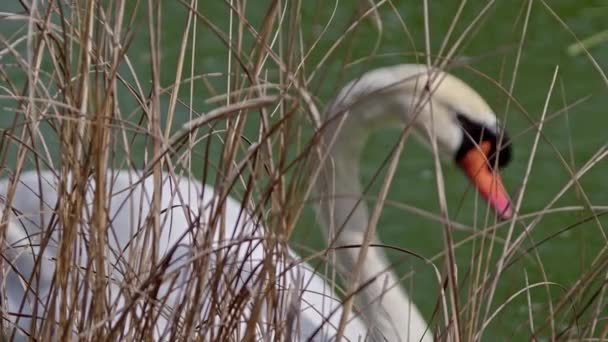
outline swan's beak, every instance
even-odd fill
[[[508,194],[505,189],[500,176],[497,170],[492,170],[488,165],[487,156],[491,149],[491,144],[487,141],[482,141],[479,145],[472,148],[459,160],[459,165],[464,171],[468,177],[473,183],[483,198],[485,198],[498,215],[500,219],[506,220],[512,217],[513,211]]]

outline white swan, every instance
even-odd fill
[[[322,150],[329,154],[317,183],[317,189],[323,199],[318,207],[318,217],[329,232],[341,231],[333,238],[334,246],[361,244],[369,219],[365,204],[357,204],[361,193],[358,171],[360,151],[370,131],[383,126],[412,124],[415,132],[427,144],[433,135],[441,152],[455,160],[502,218],[511,216],[509,200],[498,175],[491,166],[501,135],[496,117],[482,98],[463,82],[450,75],[418,65],[402,65],[369,72],[343,89],[326,112],[328,123],[324,130]],[[217,303],[224,289],[256,291],[262,289],[260,281],[254,281],[268,252],[259,243],[266,234],[234,199],[226,198],[222,230],[212,216],[218,199],[214,190],[190,179],[163,175],[160,236],[156,237],[159,244],[157,268],[167,264],[170,277],[164,279],[155,298],[166,298],[165,305],[154,308],[139,306],[131,316],[124,314],[125,303],[130,303],[129,291],[117,291],[135,274],[143,280],[153,278],[156,270],[137,271],[146,237],[141,233],[148,215],[154,186],[151,177],[142,180],[137,171],[109,171],[108,248],[105,254],[107,280],[107,328],[118,323],[122,315],[133,321],[144,312],[162,312],[155,326],[155,337],[161,339],[167,335],[179,314],[173,311],[182,298],[192,295],[193,289],[184,285],[197,272],[192,261],[207,253],[215,261],[222,257],[222,271],[226,279],[238,279],[229,285],[220,284],[220,293],[204,293],[195,300],[201,311],[199,318],[212,320],[212,331],[202,333],[208,337],[221,331],[226,317],[215,317],[210,303]],[[58,245],[64,233],[52,211],[57,204],[57,178],[51,170],[42,173],[26,172],[21,175],[12,203],[6,231],[5,266],[9,263],[6,280],[9,320],[27,333],[33,321],[26,317],[35,311],[51,322],[66,318],[66,310],[50,311],[49,303],[35,300],[57,290],[52,286]],[[361,271],[361,284],[378,277],[357,294],[357,312],[362,313],[363,320],[352,314],[343,333],[347,340],[371,339],[431,341],[433,336],[425,321],[398,284],[396,275],[391,272],[382,252],[375,248],[369,250]],[[276,261],[272,274],[280,275],[277,286],[283,302],[276,317],[264,317],[256,327],[258,336],[272,336],[273,332],[263,322],[287,320],[280,315],[296,312],[294,340],[334,340],[342,313],[341,303],[331,287],[306,264],[286,268],[285,262]],[[73,273],[86,277],[82,268],[89,260],[85,249],[88,231],[85,225],[78,227],[73,249]],[[352,248],[336,251],[339,267],[346,276],[356,263],[358,251]],[[88,317],[88,306],[62,298],[61,300],[82,310],[72,319]],[[237,335],[246,332],[248,307],[237,321]],[[211,246],[190,248],[212,230]],[[507,162],[510,151],[507,144],[497,163],[501,166]],[[34,255],[41,254],[40,243],[46,241],[43,256],[36,266]],[[0,181],[0,196],[6,195],[9,182]],[[95,189],[92,182],[86,196],[91,199]],[[36,288],[25,293],[26,283],[36,284]],[[285,255],[297,260],[294,253],[287,249]],[[42,327],[48,333],[52,323]],[[279,251],[273,260],[282,259]],[[28,281],[35,272],[36,281]],[[38,331],[43,322],[37,319]],[[171,262],[161,262],[167,256]],[[83,210],[83,218],[90,213]]]

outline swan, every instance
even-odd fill
[[[455,161],[501,219],[513,216],[510,201],[497,169],[506,165],[511,157],[510,143],[495,114],[481,96],[461,80],[443,71],[416,64],[405,64],[370,71],[344,87],[324,112],[325,123],[321,133],[319,173],[314,186],[321,199],[316,208],[317,216],[332,246],[361,245],[369,222],[368,210],[364,203],[359,203],[362,193],[359,177],[359,158],[367,136],[374,130],[386,127],[410,127],[424,145],[436,145],[441,155]],[[201,246],[200,239],[210,242],[202,253],[209,253],[211,268],[221,258],[223,279],[236,279],[228,284],[235,290],[259,291],[262,282],[253,282],[269,252],[260,243],[267,233],[237,200],[227,197],[219,223],[214,215],[219,199],[214,189],[189,178],[163,173],[161,189],[156,189],[151,177],[145,177],[141,172],[126,170],[107,170],[107,246],[105,258],[107,328],[121,323],[128,327],[129,320],[148,312],[156,313],[155,338],[161,340],[170,333],[172,324],[180,317],[177,308],[180,299],[191,295],[192,289],[184,286],[195,270],[193,261],[201,254],[193,255]],[[56,290],[54,277],[61,239],[66,233],[53,212],[58,203],[59,176],[50,171],[24,171],[16,181],[16,189],[6,219],[5,247],[3,251],[9,330],[16,339],[28,336],[34,323],[40,331],[57,333],[47,321],[56,322],[67,316],[66,310],[52,309],[45,299]],[[432,333],[424,318],[403,290],[380,248],[370,248],[360,268],[360,284],[367,284],[355,293],[356,310],[349,310],[342,336],[347,340],[432,341]],[[271,257],[284,260],[274,264],[273,275],[279,275],[277,287],[283,305],[276,317],[262,318],[256,328],[257,336],[270,336],[273,332],[262,322],[295,314],[292,338],[298,340],[330,341],[335,339],[342,322],[342,302],[328,283],[306,263],[288,263],[299,258],[290,248]],[[130,317],[124,307],[130,300],[121,289],[134,274],[143,279],[154,277],[154,269],[160,267],[171,276],[163,279],[154,298],[165,304],[154,308],[138,306]],[[143,247],[149,242],[142,232],[151,209],[151,197],[154,190],[162,193],[160,208],[160,228],[154,268],[147,270],[138,269]],[[72,245],[72,271],[80,273],[80,281],[93,275],[84,273],[84,266],[90,261],[85,247],[90,240],[86,224],[82,224]],[[224,318],[215,316],[209,303],[216,302],[218,293],[204,293],[195,301],[201,311],[199,318],[214,322],[202,337],[217,336]],[[357,264],[358,248],[335,250],[338,271],[348,279]],[[75,321],[91,314],[82,297],[60,298],[66,305],[80,308]],[[243,338],[252,305],[248,305],[238,320],[235,339]],[[86,186],[86,204],[82,216],[85,223],[95,191],[95,184],[92,179]],[[6,197],[11,181],[0,180],[0,196]],[[205,238],[205,230],[210,230],[212,237]],[[46,320],[31,319],[33,314]],[[78,284],[68,284],[73,290]]]

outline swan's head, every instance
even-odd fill
[[[406,64],[372,71],[366,74],[343,89],[333,107],[350,113],[351,121],[363,129],[375,126],[375,122],[402,124],[413,129],[414,134],[427,146],[433,146],[435,141],[439,153],[444,159],[453,160],[465,173],[479,192],[503,220],[512,217],[512,210],[510,200],[497,170],[507,165],[511,158],[511,143],[493,111],[478,93],[458,78],[437,70],[430,72],[426,66]]]
[[[498,170],[508,164],[511,158],[511,143],[508,136],[500,124],[495,114],[479,94],[461,80],[446,73],[436,71],[429,74],[428,69],[410,65],[410,73],[414,75],[423,72],[422,76],[416,77],[406,83],[404,89],[410,93],[409,100],[415,101],[406,107],[410,109],[403,119],[412,123],[417,135],[425,142],[430,145],[434,137],[440,154],[452,160],[461,168],[481,194],[503,220],[512,217],[512,208],[508,194],[504,187]]]

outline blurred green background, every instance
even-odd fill
[[[535,137],[534,124],[540,119],[555,69],[559,67],[557,83],[548,106],[549,115],[587,96],[592,96],[546,123],[525,192],[521,214],[539,211],[569,182],[570,173],[560,158],[575,172],[607,142],[606,84],[588,57],[568,55],[567,48],[570,44],[608,28],[608,1],[533,1],[513,94],[519,105],[512,103],[506,112],[507,94],[493,82],[465,68],[458,68],[452,71],[479,91],[503,120],[514,142],[514,161],[503,172],[504,181],[514,198],[520,189]],[[426,60],[412,56],[425,51],[423,1],[394,1],[380,7],[381,35],[371,19],[364,19],[320,68],[310,86],[320,104],[325,104],[346,82],[367,70],[382,66]],[[538,257],[530,255],[520,260],[504,274],[492,308],[497,307],[511,295],[525,286],[525,272],[531,283],[542,280],[539,259],[549,280],[568,288],[584,273],[600,250],[608,245],[596,223],[575,224],[572,229],[549,240],[536,249]],[[528,2],[504,0],[496,2],[466,36],[456,56],[506,89],[510,88]],[[304,67],[309,76],[327,52],[360,14],[358,1],[302,1],[301,23],[303,30],[302,43],[306,50],[319,38]],[[438,213],[438,200],[432,160],[427,150],[411,142],[406,148],[389,196],[390,200]],[[429,258],[444,250],[442,225],[389,205],[383,211],[379,233],[383,242],[411,250]],[[186,7],[177,1],[162,1],[161,77],[164,87],[172,84],[187,13]],[[226,47],[207,26],[198,22],[196,48],[189,47],[185,75],[190,75],[190,53],[194,52],[194,74],[226,72],[229,56]],[[445,164],[444,170],[451,218],[472,226],[476,217],[483,220],[486,207],[475,212],[474,194],[462,174],[454,166]],[[411,294],[427,319],[431,316],[439,290],[431,268],[414,259],[391,253],[391,260],[400,260],[397,269],[400,274],[415,267],[417,273]],[[511,340],[528,339],[527,304],[523,296],[505,308],[488,328],[485,340]],[[141,3],[135,23],[138,27],[128,54],[144,87],[149,87],[150,59],[147,31],[146,3]],[[429,1],[430,51],[438,53],[459,5],[457,1]],[[386,158],[398,136],[398,131],[373,134],[363,154],[362,181],[367,184]],[[593,205],[608,205],[608,165],[602,160],[581,179],[580,187]],[[546,215],[524,245],[529,246],[589,216],[589,212]],[[321,249],[324,245],[310,204],[293,238],[293,244]],[[230,19],[229,1],[200,1],[199,11],[222,31],[228,32]],[[474,0],[465,6],[447,46],[451,47],[487,3]],[[258,30],[271,1],[247,1],[246,14],[252,29]],[[200,113],[217,106],[204,101],[213,95],[203,85],[203,81],[196,81],[193,108]],[[472,249],[469,243],[457,249],[460,281],[467,283]],[[540,316],[547,311],[548,293],[541,287],[531,291],[534,308]],[[608,69],[608,41],[589,50],[601,68]],[[585,205],[580,195],[572,187],[556,206]],[[206,79],[221,94],[226,90],[226,77],[220,76]],[[3,22],[1,29],[5,38],[20,28],[19,24]],[[134,146],[133,160],[149,141],[141,138]],[[189,114],[186,106],[177,106],[179,120],[186,120]],[[244,34],[244,51],[250,50],[254,40],[250,34]],[[184,86],[179,98],[189,103],[189,90]],[[554,301],[564,292],[554,286],[550,293]],[[2,126],[8,123],[9,112],[3,109]],[[266,66],[271,76],[277,65],[269,61]],[[455,232],[456,242],[471,234]],[[125,99],[125,108],[134,108],[133,99]],[[346,68],[345,64],[361,58],[365,60]],[[202,167],[202,159],[193,161],[193,168]],[[371,195],[376,193],[381,180],[372,186]],[[497,235],[504,237],[507,229],[504,225]],[[219,146],[215,143],[211,153],[219,153]],[[515,232],[520,233],[524,225],[518,223]],[[5,3],[6,11],[18,6]],[[608,219],[600,218],[602,225],[608,224]],[[251,134],[257,133],[252,123]],[[461,295],[466,295],[466,285]]]

